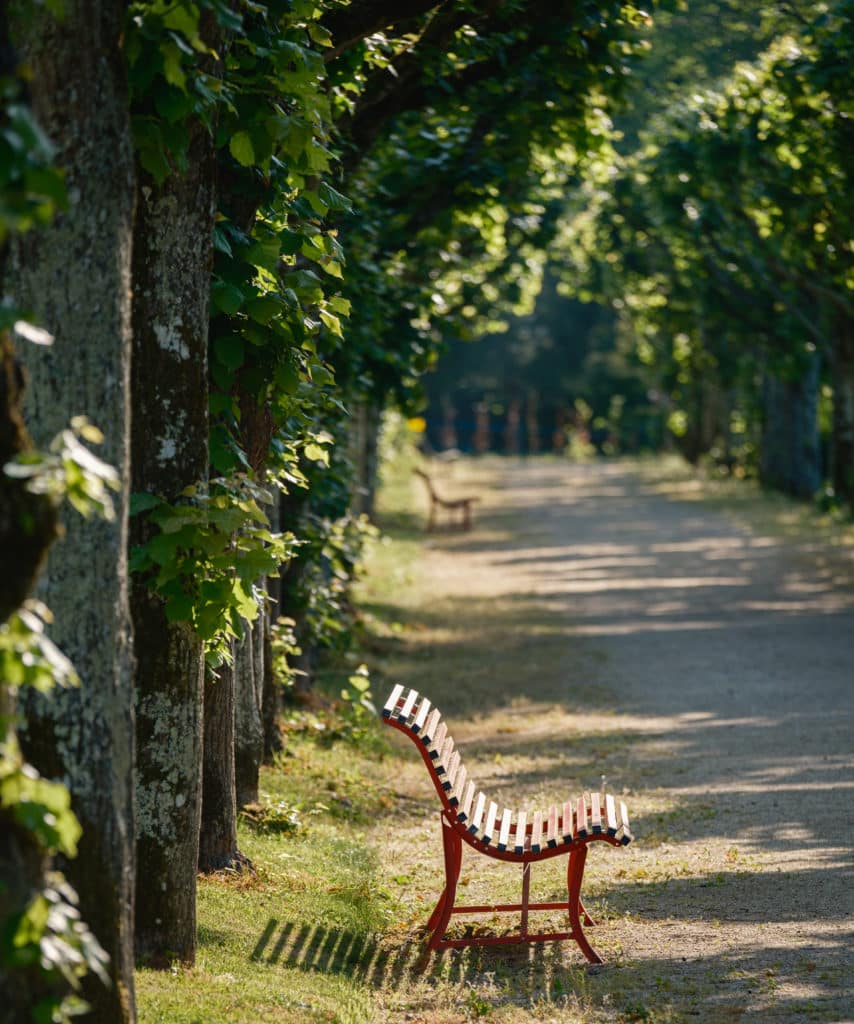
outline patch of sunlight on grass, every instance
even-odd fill
[[[328,813],[309,819],[305,830],[297,835],[267,834],[242,826],[239,847],[253,860],[257,875],[222,873],[199,881],[199,953],[195,968],[174,967],[171,972],[138,971],[138,993],[141,1024],[254,1024],[258,1022],[334,1021],[343,1024],[360,1024],[372,1019],[370,988],[352,975],[351,967],[359,963],[375,936],[384,930],[390,918],[390,894],[380,886],[378,856],[361,831],[335,822]],[[288,784],[279,784],[272,770],[264,775],[268,794],[291,796]],[[330,957],[335,948],[338,962]]]

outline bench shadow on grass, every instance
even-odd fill
[[[782,967],[790,950],[770,944],[759,951],[744,950],[705,954],[700,947],[691,958],[657,957],[624,961],[620,955],[603,965],[591,966],[583,962],[571,942],[450,950],[434,954],[423,974],[413,969],[423,945],[420,937],[406,938],[396,947],[351,930],[270,918],[250,957],[256,963],[344,977],[375,989],[404,990],[420,983],[462,986],[474,994],[483,986],[493,1008],[508,1003],[551,1003],[559,1008],[568,996],[585,1003],[640,1014],[667,1007],[681,1015],[700,1016],[707,1022],[738,1020],[758,995],[772,999],[775,1014],[793,1020],[842,1020],[851,1007],[852,993],[847,969],[850,963],[848,938],[831,945],[820,935],[800,946],[797,963]],[[803,982],[804,992],[800,995],[775,993],[778,983],[793,979]],[[743,886],[754,886],[756,875],[744,878]],[[657,1019],[650,1016],[630,1016],[624,1019]],[[493,988],[495,982],[504,983],[502,992]]]
[[[499,967],[510,971],[521,980],[526,973],[531,978],[560,969],[563,959],[563,943],[516,945],[498,948],[470,947],[463,950],[444,950],[432,955],[426,969],[420,972],[414,968],[423,949],[423,934],[407,935],[397,946],[366,933],[319,924],[310,924],[270,918],[249,957],[254,962],[267,965],[278,965],[326,974],[340,974],[375,988],[399,989],[422,980],[441,980],[454,984],[472,982]]]

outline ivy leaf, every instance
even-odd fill
[[[212,282],[211,289],[211,299],[215,308],[228,316],[232,316],[238,312],[242,305],[245,297],[243,292],[233,284],[220,280]]]
[[[330,332],[339,338],[343,338],[343,334],[340,319],[335,315],[325,310],[320,310],[319,315],[321,320]]]
[[[303,450],[306,458],[312,461],[318,462],[328,467],[329,465],[329,454],[328,450],[315,443],[307,443]]]
[[[139,150],[139,154],[140,162],[145,170],[149,172],[158,184],[162,184],[171,174],[171,168],[169,164],[164,151],[160,148],[148,146]]]
[[[154,508],[162,504],[162,499],[155,495],[149,493],[139,492],[135,492],[130,495],[129,504],[129,511],[130,515],[136,515]]]
[[[168,8],[163,17],[163,24],[166,28],[175,30],[182,33],[192,45],[196,46],[199,42],[199,9],[194,3],[178,3]]]
[[[235,371],[243,365],[244,359],[244,344],[241,338],[235,335],[218,336],[214,342],[214,350],[217,360],[230,370]]]
[[[193,598],[189,595],[183,593],[172,596],[167,600],[165,608],[166,617],[169,622],[175,622],[179,621],[192,622],[193,620],[194,605]]]
[[[239,131],[232,136],[229,142],[229,150],[234,158],[244,167],[249,167],[254,165],[256,161],[255,152],[252,141],[247,131]]]
[[[318,188],[318,196],[329,209],[334,211],[353,212],[353,205],[351,200],[336,190],[326,182],[322,182]]]
[[[168,83],[182,90],[186,90],[186,77],[181,64],[181,50],[175,42],[168,41],[161,44],[160,48],[163,59],[163,71],[164,77]]]
[[[285,394],[292,395],[296,393],[300,382],[300,376],[294,366],[289,362],[284,362],[277,365],[274,371],[274,380],[278,389]]]
[[[266,294],[253,299],[246,303],[246,311],[251,318],[260,324],[265,325],[282,312],[283,306],[282,300],[276,294]]]

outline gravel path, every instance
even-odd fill
[[[504,753],[549,755],[568,705],[574,722],[601,761],[634,812],[637,839],[624,861],[603,855],[591,872],[593,892],[604,899],[605,918],[595,937],[611,966],[590,980],[590,1020],[854,1021],[854,876],[851,860],[854,831],[854,604],[849,553],[758,533],[710,506],[638,475],[629,464],[494,460],[465,465],[466,488],[484,488],[485,501],[472,534],[439,534],[428,560],[437,598],[510,603],[517,621],[550,623],[567,655],[537,672],[536,645],[528,647],[526,694],[535,702],[529,717],[518,707],[513,729],[459,727],[477,756],[513,731]],[[547,774],[570,769],[565,750],[549,763],[532,761],[532,793]],[[519,629],[514,631],[515,652],[498,651],[497,659],[522,655]],[[478,703],[478,669],[472,666],[468,686]],[[500,787],[505,772],[483,766]],[[520,764],[505,760],[509,785]],[[493,686],[501,670],[484,666]],[[543,707],[554,705],[553,719],[543,718]],[[451,478],[445,490],[465,490]]]
[[[636,731],[645,737],[634,755],[645,790],[665,789],[677,810],[670,824],[686,849],[665,851],[675,860],[711,838],[727,847],[730,861],[756,861],[718,887],[679,886],[663,904],[657,892],[639,914],[672,917],[682,949],[703,961],[709,956],[708,919],[719,921],[712,949],[766,990],[753,993],[756,1012],[840,1020],[854,1016],[852,942],[854,875],[851,869],[854,808],[854,595],[834,563],[817,564],[822,552],[798,550],[767,536],[756,536],[700,504],[664,497],[619,466],[594,465],[546,472],[526,465],[506,477],[506,492],[527,505],[533,491],[548,497],[542,524],[563,549],[536,563],[537,591],[549,595],[572,619],[570,633],[603,658],[599,675],[619,698],[620,712],[642,719]],[[642,928],[634,937],[636,955],[667,956],[658,934],[651,945]],[[677,808],[689,808],[682,828]],[[689,810],[701,803],[700,819]]]

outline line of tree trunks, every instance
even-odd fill
[[[133,937],[134,796],[132,666],[126,559],[130,432],[129,382],[131,347],[131,258],[134,204],[134,168],[121,37],[125,5],[117,0],[67,0],[60,23],[44,8],[19,27],[20,54],[32,66],[31,95],[35,116],[56,148],[56,164],[65,171],[71,209],[46,228],[14,242],[8,275],[13,293],[55,336],[55,345],[27,352],[32,382],[27,414],[37,446],[43,447],[78,414],[85,413],[103,430],[106,439],[101,455],[117,469],[123,484],[116,496],[114,521],[69,516],[60,556],[50,557],[40,594],[56,616],[53,638],[75,663],[82,686],[26,700],[25,754],[44,776],[65,780],[83,830],[78,857],[66,870],[80,897],[82,914],[109,955],[110,988],[88,975],[83,992],[93,1008],[88,1018],[94,1024],[120,1024],[134,1020]]]

